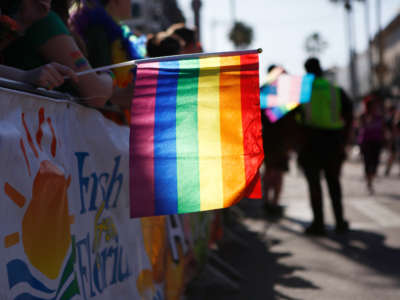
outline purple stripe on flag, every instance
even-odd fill
[[[277,117],[276,116],[270,108],[266,108],[264,112],[265,114],[269,119],[271,123],[273,123],[277,121]]]
[[[142,70],[137,73],[136,83],[132,105],[135,109],[131,111],[130,151],[130,201],[131,199],[130,211],[131,217],[137,217],[154,215],[155,208],[154,177],[154,135],[155,113],[155,103],[157,83],[157,78],[159,67],[159,62],[151,63],[139,64],[137,68]]]

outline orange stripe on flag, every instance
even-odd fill
[[[240,75],[240,56],[231,56],[229,57],[221,57],[220,92],[220,120],[222,159],[223,183],[223,196],[224,200],[223,207],[229,207],[239,199],[246,183],[245,174],[245,169],[243,155],[243,138],[242,121]]]

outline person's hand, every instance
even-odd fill
[[[76,83],[78,82],[78,78],[76,74],[73,70],[66,66],[53,62],[43,66],[26,72],[24,83],[25,82],[32,84],[36,86],[43,87],[50,90],[59,86],[63,84],[66,79],[71,79]]]

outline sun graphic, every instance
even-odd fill
[[[33,181],[31,199],[28,204],[22,221],[22,233],[17,232],[7,235],[4,239],[4,245],[6,249],[19,243],[22,235],[22,241],[24,250],[31,264],[47,277],[50,279],[55,279],[59,276],[62,266],[71,244],[71,237],[70,226],[73,222],[73,217],[69,215],[67,193],[71,180],[70,176],[66,177],[63,172],[54,164],[48,160],[42,160]],[[36,146],[42,151],[42,141],[43,133],[42,126],[46,123],[49,128],[52,136],[50,148],[52,157],[56,156],[57,141],[54,129],[50,117],[45,120],[44,109],[41,107],[38,113],[39,117],[39,125],[35,136],[36,144],[34,141],[28,129],[25,119],[24,113],[21,114],[22,123],[25,131],[28,144],[36,159],[40,160],[39,153]],[[27,202],[26,197],[8,183],[4,184],[4,191],[9,198],[20,208],[24,208]],[[29,176],[31,176],[31,169],[24,141],[21,137],[20,142],[20,148],[24,156]]]

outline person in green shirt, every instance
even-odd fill
[[[54,62],[68,67],[76,72],[86,71],[91,69],[90,65],[75,42],[68,29],[59,16],[51,10],[47,15],[40,19],[35,21],[29,26],[24,31],[23,35],[19,37],[3,50],[4,60],[6,65],[24,70],[32,70],[50,62]],[[72,92],[76,91],[76,94],[83,103],[95,107],[103,107],[106,102],[111,96],[113,92],[113,78],[109,73],[105,72],[99,73],[92,72],[86,75],[80,76],[78,82],[69,82],[72,87],[67,91]],[[25,7],[24,4],[35,2],[34,0],[22,0],[21,7],[28,11],[24,12],[28,15],[33,11],[32,5]],[[61,1],[65,2],[65,7],[69,7],[70,0],[53,0],[58,2]]]
[[[37,21],[45,17],[49,12],[51,0],[41,0],[37,1],[27,0],[22,1],[2,1],[0,5],[0,52],[10,44],[14,39],[23,34],[27,28]],[[70,68],[54,62],[27,71],[3,65],[0,65],[0,77],[30,84],[36,86],[44,87],[50,89],[63,85],[65,76],[71,78],[74,82],[78,81],[75,73]],[[12,18],[4,13],[14,16]]]
[[[317,58],[308,58],[304,65],[306,72],[315,75],[310,102],[300,105],[300,111],[299,120],[305,134],[305,139],[298,152],[298,162],[304,173],[308,185],[310,202],[313,213],[313,222],[304,230],[307,235],[322,235],[326,234],[323,205],[323,196],[321,182],[323,173],[327,184],[336,224],[335,232],[339,234],[347,233],[349,229],[349,224],[344,215],[342,189],[340,179],[341,169],[346,157],[346,145],[351,134],[353,119],[353,104],[342,89],[332,84],[323,77],[323,71]]]

